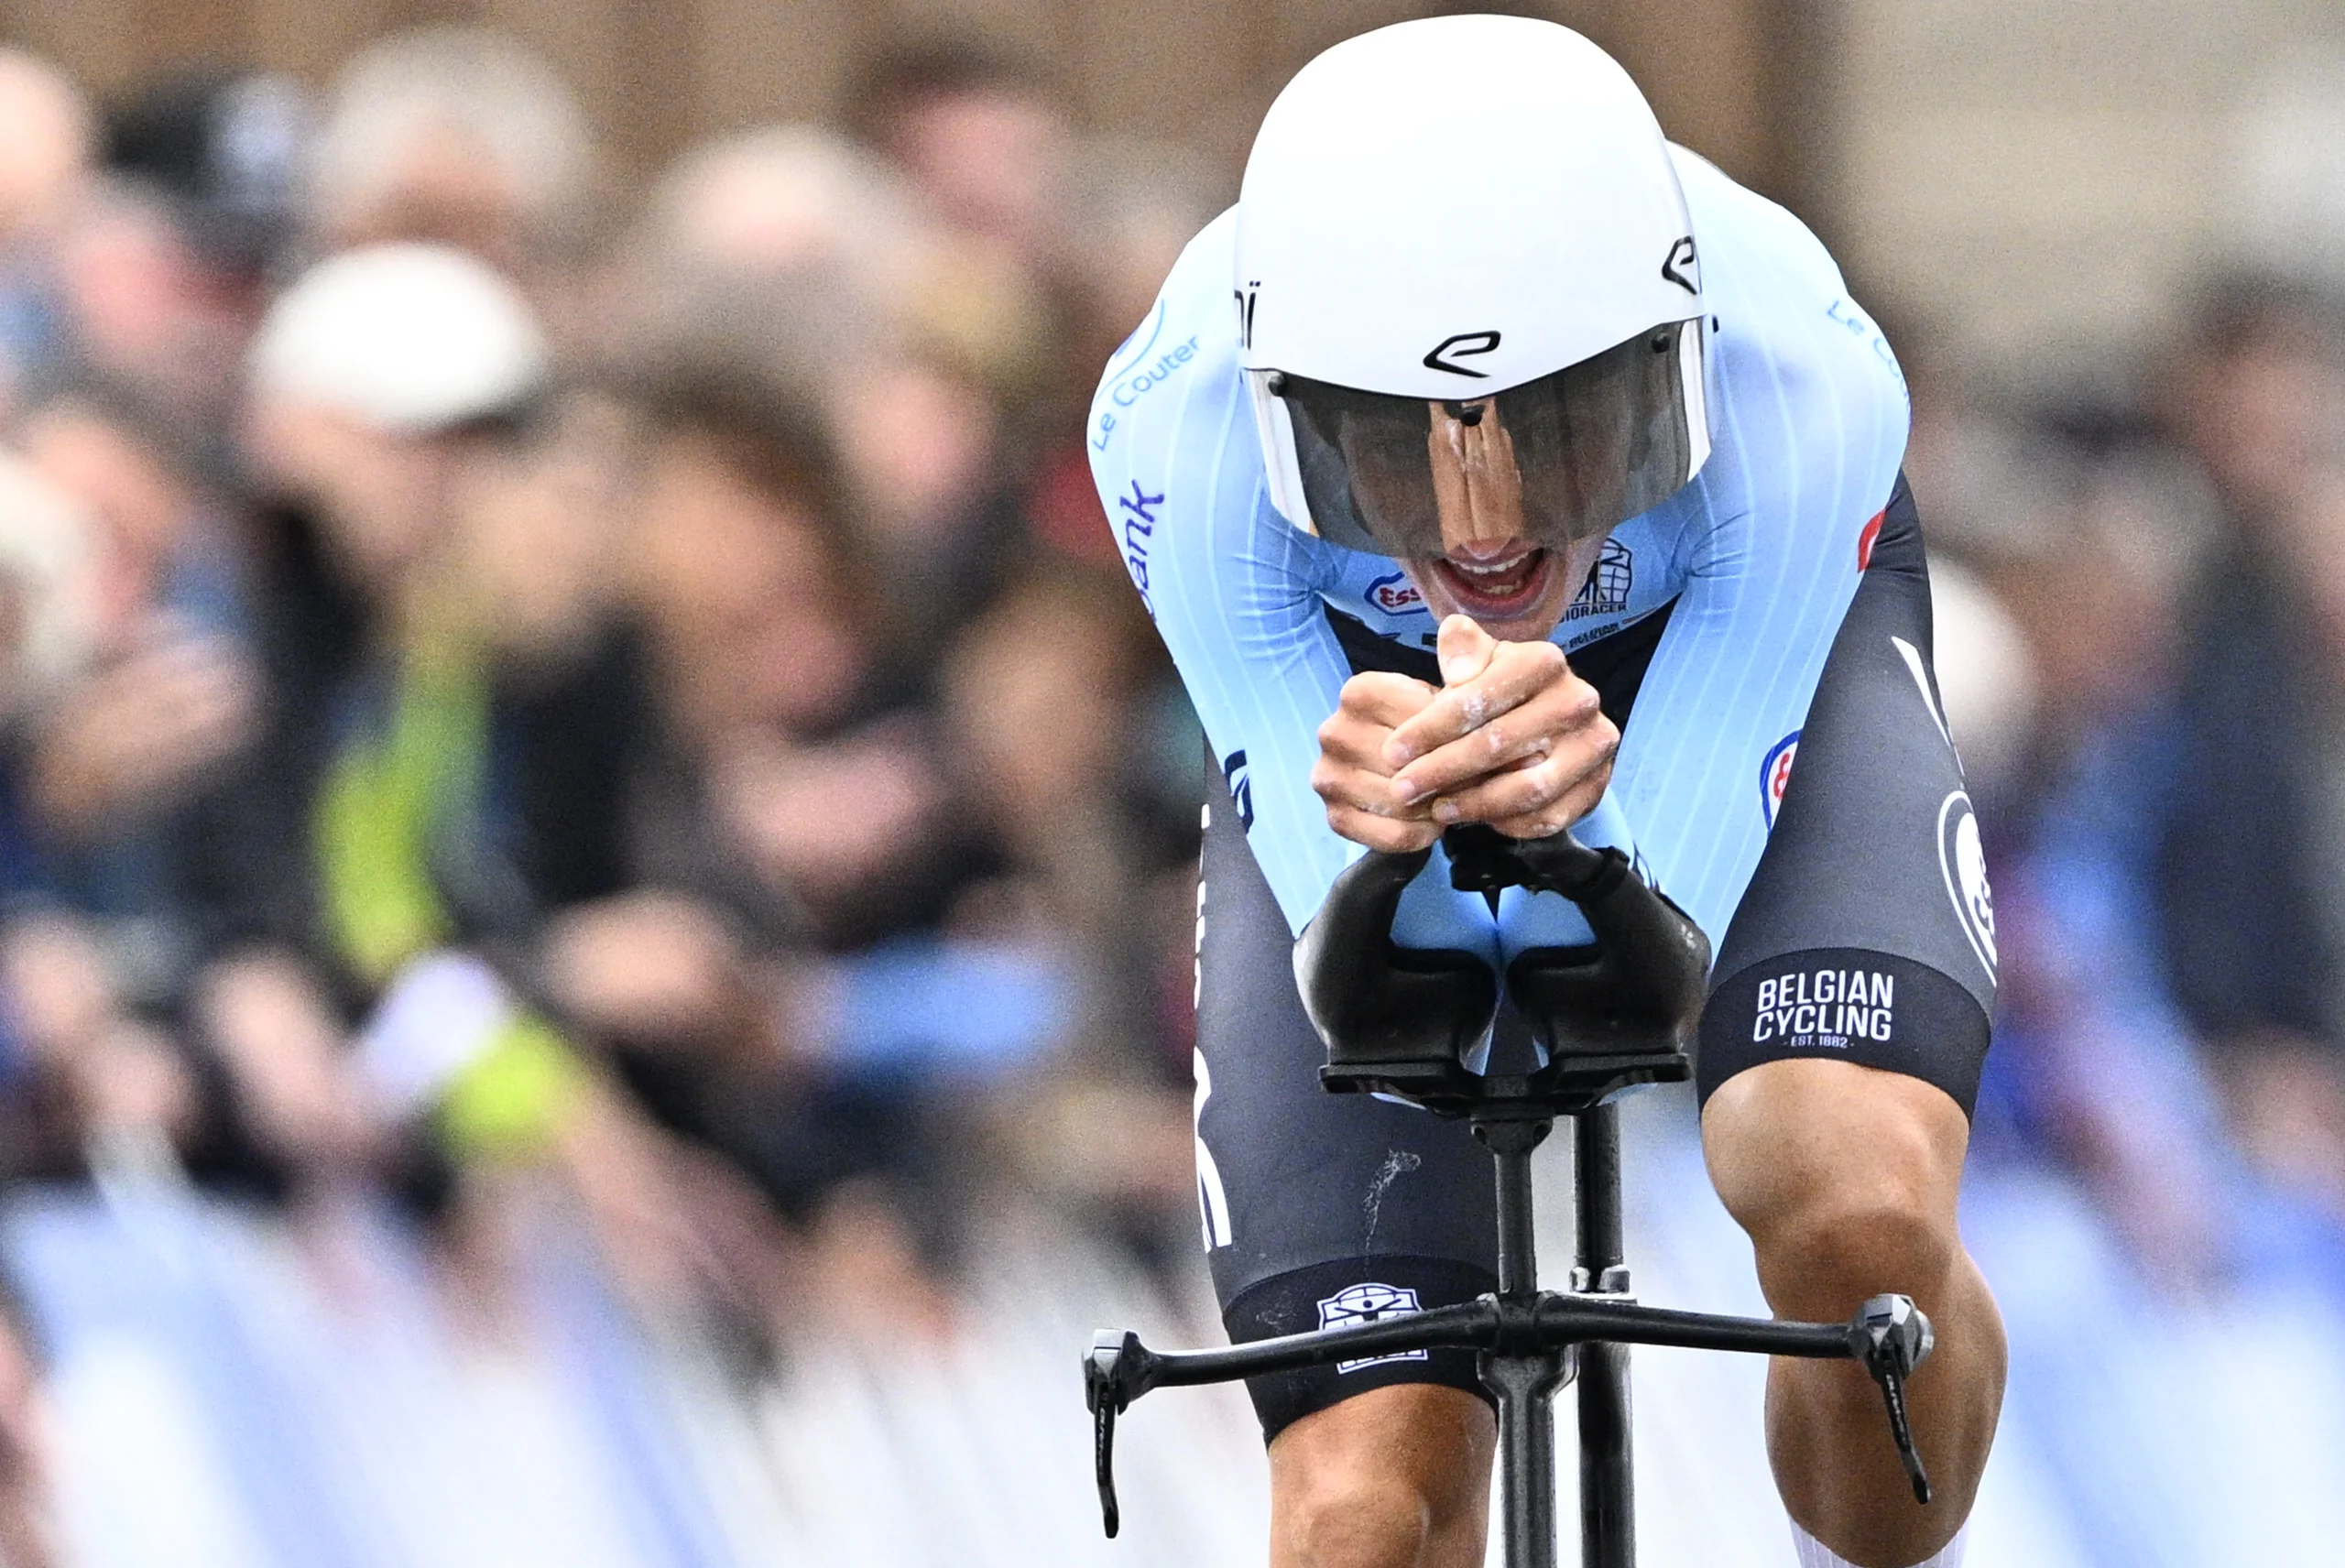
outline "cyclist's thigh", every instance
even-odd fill
[[[1902,485],[1888,509],[1863,580],[1836,639],[1796,746],[1767,846],[1722,943],[1700,1032],[1699,1089],[1704,1102],[1730,1075],[1772,1061],[1821,1057],[1902,1073],[1937,1086],[1969,1114],[1979,1090],[1994,991],[1995,932],[1980,835],[1934,684],[1929,592],[1922,540],[1911,496]]]
[[[1468,1300],[1495,1288],[1490,1160],[1461,1125],[1368,1096],[1326,1094],[1317,1082],[1325,1051],[1303,1010],[1292,975],[1289,928],[1249,847],[1223,776],[1209,761],[1198,958],[1198,1154],[1200,1198],[1212,1274],[1231,1339],[1244,1342],[1386,1312]],[[1269,1438],[1295,1420],[1368,1388],[1402,1382],[1439,1382],[1483,1395],[1469,1353],[1446,1352],[1253,1380],[1249,1386]]]

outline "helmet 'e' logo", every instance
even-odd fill
[[[1500,334],[1494,330],[1452,335],[1428,352],[1422,363],[1429,368],[1475,378],[1488,378],[1487,372],[1451,363],[1451,359],[1486,354],[1495,351],[1500,343]]]
[[[1661,275],[1665,280],[1674,283],[1698,297],[1700,291],[1695,238],[1685,234],[1675,241],[1661,267]]]

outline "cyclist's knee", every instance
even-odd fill
[[[1837,1315],[1865,1296],[1883,1290],[1925,1291],[1945,1278],[1960,1252],[1954,1214],[1968,1124],[1951,1100],[1920,1082],[1836,1062],[1774,1062],[1731,1079],[1714,1095],[1704,1119],[1705,1145],[1722,1200],[1752,1238],[1771,1298],[1791,1290]]]
[[[1872,1295],[1892,1290],[1934,1300],[1959,1254],[1960,1243],[1951,1220],[1931,1213],[1909,1192],[1883,1186],[1861,1192],[1821,1194],[1779,1216],[1769,1231],[1752,1231],[1761,1280],[1772,1301],[1799,1314],[1838,1318]]]
[[[1472,1395],[1437,1385],[1402,1385],[1372,1391],[1305,1418],[1287,1429],[1271,1446],[1274,1562],[1281,1568],[1447,1568],[1481,1563],[1494,1426],[1486,1406]]]
[[[1282,1551],[1276,1561],[1303,1568],[1411,1568],[1423,1560],[1434,1528],[1426,1498],[1410,1488],[1380,1479],[1370,1472],[1331,1469],[1316,1475],[1275,1510],[1274,1535]]]

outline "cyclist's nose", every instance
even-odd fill
[[[1493,558],[1528,542],[1520,477],[1510,436],[1492,398],[1463,403],[1431,402],[1428,452],[1445,553]]]

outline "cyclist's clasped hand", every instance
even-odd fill
[[[1609,780],[1620,733],[1601,712],[1596,689],[1572,672],[1562,651],[1550,642],[1500,642],[1466,615],[1450,615],[1440,627],[1438,653],[1446,685],[1439,691],[1401,675],[1366,671],[1347,682],[1336,712],[1319,729],[1321,754],[1312,779],[1335,831],[1353,842],[1392,853],[1423,848],[1452,822],[1484,822],[1517,838],[1545,837],[1562,830],[1594,808]]]

